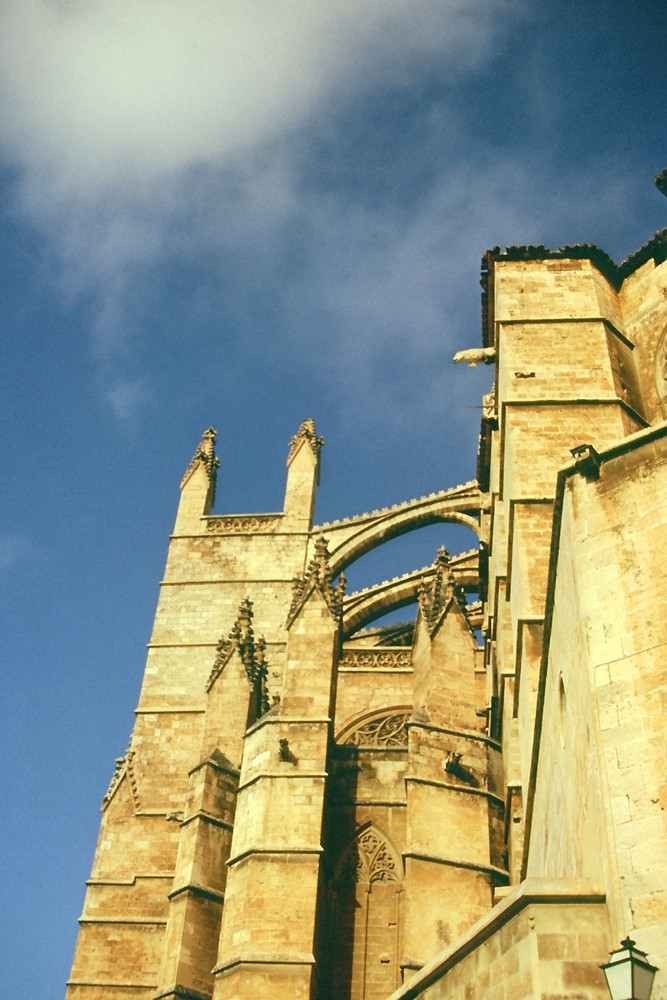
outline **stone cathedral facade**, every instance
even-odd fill
[[[217,462],[214,430],[207,430],[184,477],[131,741],[104,797],[101,827],[68,993],[69,1000],[446,1000],[607,998],[600,965],[627,934],[660,966],[653,998],[667,998],[667,237],[664,231],[619,267],[593,246],[496,248],[483,257],[483,344],[458,359],[495,366],[494,390],[483,400],[477,480],[396,506],[325,524],[312,524],[322,441],[308,419],[290,442],[284,507],[280,513],[213,514]],[[346,593],[344,568],[395,536],[438,522],[454,522],[470,529],[469,551],[435,553],[432,565],[357,593]],[[380,615],[416,603],[416,618],[411,625],[373,626]]]

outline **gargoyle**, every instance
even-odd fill
[[[479,782],[468,768],[461,764],[462,752],[450,751],[445,759],[444,768],[446,772],[475,787],[479,787]]]

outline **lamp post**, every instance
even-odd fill
[[[628,937],[622,941],[620,949],[611,952],[608,963],[601,966],[605,976],[607,984],[612,1000],[650,1000],[654,978],[657,968],[651,965],[645,953],[636,948],[634,941]]]

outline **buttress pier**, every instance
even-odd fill
[[[476,631],[480,625],[477,537],[482,494],[473,482],[379,511],[324,525],[312,525],[322,441],[308,419],[289,444],[284,511],[276,514],[211,515],[218,463],[213,429],[206,431],[183,480],[131,744],[118,764],[103,804],[102,824],[69,991],[69,998],[302,998],[386,997],[413,971],[491,907],[494,889],[508,882],[504,857],[500,746],[490,727],[492,696]],[[345,566],[394,536],[442,520],[467,525],[474,548],[454,557],[441,548],[432,565],[358,593],[345,594]],[[415,625],[369,628],[377,617],[416,601],[419,609]]]

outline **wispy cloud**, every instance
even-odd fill
[[[31,542],[26,536],[18,534],[6,533],[0,535],[0,572],[5,572],[33,555],[34,548]]]
[[[336,4],[290,0],[194,0],[186,5],[177,0],[115,0],[25,0],[6,11],[0,45],[0,80],[5,96],[0,131],[4,160],[19,170],[15,196],[22,212],[43,232],[59,261],[62,289],[71,300],[92,302],[88,324],[105,400],[122,424],[135,422],[152,394],[131,345],[143,319],[172,293],[164,273],[190,269],[193,310],[204,271],[211,275],[250,352],[269,330],[254,322],[253,305],[271,300],[271,337],[329,350],[332,378],[367,384],[375,368],[375,393],[383,393],[378,363],[419,366],[423,380],[448,340],[477,339],[477,292],[473,278],[482,249],[496,242],[537,241],[584,220],[595,183],[570,163],[566,201],[557,197],[564,166],[486,141],[456,89],[498,58],[511,27],[526,17],[525,4],[508,0],[337,0]],[[422,98],[403,121],[393,118],[402,95],[412,90]],[[541,103],[549,105],[549,82],[541,77]],[[440,384],[421,399],[444,399]],[[540,195],[554,177],[550,204]],[[382,132],[382,116],[391,118],[392,127]]]
[[[391,79],[397,84],[445,58],[451,74],[470,72],[489,51],[500,9],[506,17],[508,4],[483,0],[417,0],[413,4],[397,0],[337,0],[336,4],[259,0],[250,5],[242,0],[196,0],[186,5],[177,0],[117,0],[112,6],[102,0],[26,0],[5,10],[2,39],[2,74],[6,108],[0,127],[9,153],[37,173],[49,173],[59,190],[85,199],[105,188],[125,182],[150,189],[156,181],[197,165],[231,163],[266,142]]]
[[[131,379],[113,381],[105,391],[106,398],[115,416],[121,424],[130,427],[135,425],[143,409],[149,401],[151,397],[147,379],[143,377]]]
[[[255,274],[280,283],[285,328],[298,329],[310,312],[329,313],[337,322],[355,320],[349,348],[370,351],[387,314],[408,320],[408,335],[433,308],[417,265],[433,248],[418,246],[420,221],[399,220],[380,207],[369,213],[344,190],[326,191],[311,181],[341,131],[345,111],[354,114],[371,95],[438,78],[452,85],[491,58],[494,41],[520,6],[503,0],[374,0],[319,3],[230,0],[148,0],[140,5],[128,0],[27,0],[6,9],[0,43],[0,79],[5,99],[0,118],[3,160],[19,170],[15,192],[19,208],[47,238],[59,264],[62,289],[70,299],[91,301],[91,347],[101,367],[105,398],[120,421],[134,420],[146,397],[146,381],[126,371],[120,378],[103,375],[126,353],[136,325],[130,318],[141,288],[145,299],[158,268],[173,259],[189,262],[213,253],[227,275],[249,258]],[[294,271],[276,267],[277,256],[290,261],[298,244]],[[298,302],[306,280],[311,303]]]

